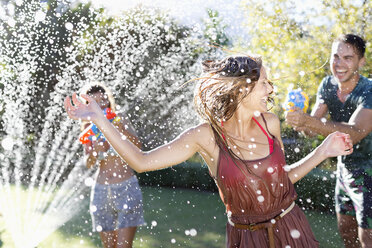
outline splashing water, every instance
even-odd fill
[[[169,16],[155,10],[133,9],[121,17],[107,18],[103,12],[92,9],[90,5],[80,5],[73,9],[66,3],[53,1],[46,7],[45,2],[33,1],[15,1],[1,7],[0,16],[0,32],[2,47],[0,51],[0,112],[1,116],[0,131],[1,146],[0,151],[0,212],[7,231],[11,234],[15,247],[30,248],[35,246],[81,210],[81,201],[87,196],[87,186],[91,186],[95,171],[85,169],[81,146],[78,141],[79,125],[68,119],[63,109],[63,99],[90,81],[102,81],[115,92],[115,97],[121,110],[127,113],[145,144],[150,148],[165,142],[160,137],[172,138],[184,127],[195,123],[196,119],[191,108],[192,97],[191,84],[181,89],[180,85],[199,74],[196,64],[211,48],[206,43],[200,42],[202,35],[195,30],[177,26]],[[195,37],[199,38],[197,43]]]

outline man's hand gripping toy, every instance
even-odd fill
[[[101,135],[104,140],[105,140],[102,133],[95,124],[92,123],[85,129],[79,137],[79,141],[83,144],[85,144],[101,138]],[[109,108],[105,108],[104,111],[104,113],[107,119],[111,122],[116,122],[120,120],[120,117],[116,116],[116,114]]]
[[[302,110],[305,114],[309,105],[309,98],[306,93],[301,90],[301,88],[298,89],[294,90],[290,89],[288,93],[284,104],[283,105],[283,106],[286,112],[287,111],[292,112],[296,110]]]

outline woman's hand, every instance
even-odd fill
[[[332,133],[329,135],[327,137],[322,143],[319,148],[321,149],[323,154],[327,157],[334,157],[342,155],[348,155],[352,153],[353,151],[353,144],[349,134],[347,134],[336,131],[336,132]]]
[[[81,97],[85,99],[88,103],[88,104],[83,103],[82,101],[77,98],[77,94],[73,92],[72,99],[73,104],[72,106],[70,98],[71,97],[67,96],[64,101],[64,106],[68,115],[70,118],[75,120],[90,121],[94,122],[96,119],[101,117],[105,118],[101,109],[94,99],[87,95],[82,94]]]

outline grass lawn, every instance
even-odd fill
[[[145,206],[145,218],[147,225],[139,228],[135,238],[134,247],[152,248],[157,247],[161,247],[220,248],[224,247],[226,218],[224,214],[224,207],[217,193],[201,192],[190,190],[164,188],[142,187]],[[90,216],[88,212],[88,207],[89,203],[87,199],[82,206],[81,212],[47,238],[38,248],[66,248],[82,247],[86,248],[102,247],[97,233],[92,233]],[[335,216],[311,211],[305,211],[316,237],[320,242],[322,247],[330,248],[342,247],[342,243],[337,231]],[[3,229],[1,232],[1,239],[3,243],[1,247],[6,248],[12,248],[13,246],[9,236]],[[3,225],[0,217],[0,230]]]

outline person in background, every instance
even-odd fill
[[[353,34],[342,35],[333,41],[330,62],[332,75],[324,77],[318,89],[317,100],[310,116],[299,111],[288,112],[286,118],[287,123],[293,126],[296,130],[311,134],[320,134],[326,136],[335,131],[339,131],[349,134],[354,144],[354,153],[338,157],[337,170],[337,177],[335,194],[338,225],[341,236],[347,248],[358,247],[372,247],[372,119],[372,80],[360,75],[359,71],[366,61],[364,56],[366,47],[365,42],[361,37]],[[330,116],[330,120],[325,119],[328,112]]]
[[[96,179],[91,194],[90,210],[93,226],[93,231],[98,231],[102,242],[105,248],[127,248],[131,247],[136,233],[137,226],[144,224],[143,211],[142,195],[137,178],[133,171],[121,158],[104,138],[100,138],[96,140],[93,139],[84,143],[84,148],[86,156],[86,164],[88,168],[92,168],[96,163],[99,166]],[[101,83],[92,83],[83,88],[82,92],[90,97],[91,101],[95,101],[102,113],[105,109],[110,108],[115,114],[115,104],[114,99],[110,91]],[[140,149],[141,145],[131,124],[124,114],[118,113],[114,122],[112,122],[117,132],[128,137],[128,141]],[[82,122],[82,132],[91,124],[86,120]]]

